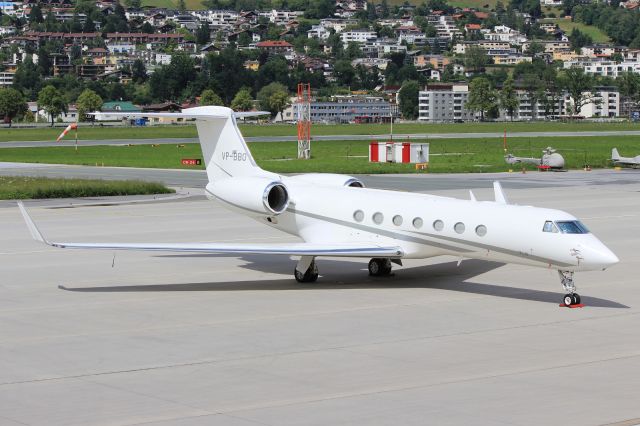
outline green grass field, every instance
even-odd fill
[[[610,41],[610,38],[602,31],[598,28],[594,26],[587,25],[583,23],[570,21],[570,20],[558,18],[559,19],[544,20],[557,23],[560,28],[568,34],[575,28],[591,37],[595,43],[605,43]]]
[[[116,196],[150,194],[162,194],[176,192],[161,184],[141,181],[116,181],[80,179],[40,178],[17,176],[0,176],[0,199],[32,199],[55,198],[70,198],[100,196]]]
[[[479,9],[494,9],[497,0],[450,0],[446,2],[455,7],[469,7]],[[388,4],[392,6],[396,5],[400,6],[404,4],[406,0],[388,0]],[[412,5],[418,5],[422,4],[425,0],[408,0],[408,3]],[[375,3],[380,3],[380,1],[376,0]]]
[[[172,9],[177,9],[178,0],[143,0],[142,5],[145,6]],[[202,0],[185,0],[187,10],[202,10],[207,8],[203,5]]]
[[[433,133],[476,133],[503,132],[506,128],[507,132],[572,131],[593,131],[640,130],[640,124],[625,122],[611,123],[577,122],[546,122],[450,123],[437,124],[423,123],[400,123],[394,125],[394,134]],[[197,137],[195,126],[187,126],[111,127],[81,125],[78,133],[80,140],[119,139],[185,138]],[[316,125],[312,126],[311,135],[365,135],[388,134],[390,129],[388,125],[372,124]],[[62,128],[43,128],[11,129],[5,128],[0,130],[0,142],[15,141],[54,141],[61,132]],[[297,136],[296,125],[285,124],[261,125],[247,124],[240,126],[242,134],[247,137],[266,136]],[[74,135],[69,134],[65,140],[73,140]]]
[[[312,143],[312,160],[295,160],[297,150],[295,142],[251,143],[250,148],[259,165],[267,170],[284,173],[323,172],[358,174],[381,173],[415,173],[414,165],[368,163],[368,141],[320,141]],[[72,147],[14,148],[0,149],[0,161],[113,166],[163,168],[194,168],[180,165],[181,158],[201,158],[200,146],[196,144],[188,144],[181,148],[171,144],[154,147],[150,145],[81,147],[77,155]],[[508,140],[510,152],[519,156],[539,156],[542,149],[550,145],[559,150],[565,158],[568,168],[582,168],[585,163],[597,168],[610,166],[608,161],[612,147],[617,147],[621,154],[628,156],[637,155],[640,150],[640,136],[617,136],[613,137],[514,138]],[[446,139],[430,140],[430,159],[429,172],[439,173],[454,172],[490,172],[505,171],[509,168],[503,160],[502,138],[484,139]]]

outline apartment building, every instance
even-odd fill
[[[376,32],[368,29],[354,29],[356,30],[345,31],[341,32],[340,35],[342,42],[345,47],[351,42],[354,42],[362,44],[368,41],[376,40],[377,36]]]
[[[419,92],[419,120],[426,122],[448,122],[462,120],[466,121],[476,119],[476,114],[466,109],[465,105],[468,99],[469,93],[469,88],[467,83],[432,83],[426,85],[425,89]]]
[[[564,62],[564,68],[567,69],[574,67],[582,68],[586,74],[596,75],[616,78],[621,74],[625,72],[632,72],[640,75],[640,62],[622,62],[595,60],[574,60]]]
[[[389,102],[382,97],[355,95],[346,95],[344,96],[333,96],[329,101],[315,101],[311,102],[311,121],[323,123],[343,123],[366,122],[387,122],[392,114],[396,118],[398,114],[396,105]],[[283,118],[286,121],[292,121],[297,120],[297,110],[299,104],[295,103],[284,111]]]

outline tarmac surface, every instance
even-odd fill
[[[563,137],[631,136],[640,135],[640,131],[589,131],[553,132],[509,132],[508,136],[512,138]],[[128,145],[171,144],[199,143],[197,138],[155,138],[153,139],[115,139],[93,140],[79,140],[79,146]],[[436,133],[394,134],[393,138],[399,141],[423,140],[432,139],[501,138],[505,135],[501,132],[492,132],[480,133]],[[51,146],[75,146],[75,139],[64,139],[60,142],[50,141],[16,141],[0,142],[0,148],[44,147]],[[362,140],[366,141],[377,140],[387,140],[392,136],[389,134],[380,134],[376,135],[318,135],[312,136],[312,140],[319,141],[351,141]],[[297,136],[274,136],[266,137],[245,137],[246,142],[270,142],[297,141]]]
[[[640,171],[631,169],[614,170],[610,169],[600,169],[587,172],[574,170],[569,172],[486,173],[464,174],[401,174],[355,175],[369,187],[417,192],[424,191],[463,189],[492,188],[494,180],[500,180],[505,188],[517,189],[522,188],[537,188],[551,186],[560,186],[591,185],[598,186],[611,184],[616,185],[640,182]],[[116,180],[126,180],[133,179],[157,182],[176,187],[203,188],[208,184],[205,170],[163,169],[116,167],[103,167],[26,163],[0,163],[0,176],[27,176],[61,178],[94,178]]]
[[[33,242],[14,202],[0,202],[0,316],[0,424],[5,425],[348,425],[547,425],[640,424],[640,289],[638,285],[640,220],[640,174],[623,172],[570,172],[561,174],[504,175],[513,186],[520,179],[528,183],[506,192],[512,202],[564,209],[580,217],[622,260],[610,270],[576,274],[576,282],[586,308],[570,309],[558,307],[563,292],[555,271],[487,262],[441,258],[406,262],[389,278],[368,277],[365,260],[319,259],[320,279],[314,284],[297,284],[292,276],[295,260],[276,256],[231,257],[142,253],[58,250]],[[138,198],[35,201],[26,203],[41,230],[50,240],[158,242],[233,241],[282,242],[296,239],[230,212],[191,189],[188,197],[125,204]],[[465,187],[475,187],[478,200],[492,200],[492,192],[473,176],[451,175],[452,188],[433,193],[467,198]],[[408,180],[426,190],[432,176],[395,177],[402,187]]]

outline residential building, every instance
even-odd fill
[[[345,47],[351,42],[354,42],[362,44],[367,42],[376,40],[377,36],[376,32],[368,29],[355,29],[357,30],[344,31],[340,34],[342,42]]]
[[[265,51],[270,54],[277,55],[288,55],[293,53],[293,45],[285,41],[279,40],[270,40],[266,41],[262,41],[255,44],[257,48]]]
[[[499,50],[510,51],[511,48],[510,43],[501,41],[483,40],[479,40],[477,41],[465,41],[456,43],[453,50],[455,54],[465,54],[468,47],[475,46],[487,51],[491,50],[495,51]]]
[[[0,87],[7,87],[12,85],[15,74],[15,72],[11,72],[3,71],[5,72],[0,72]]]
[[[354,26],[358,24],[358,21],[354,19],[344,19],[326,18],[320,20],[320,26],[321,26],[329,30],[333,29],[336,33],[340,33],[350,26]]]
[[[494,41],[506,42],[512,45],[520,45],[527,41],[527,37],[519,32],[515,30],[503,25],[498,26],[494,27],[493,31],[486,29],[481,31],[485,40]]]
[[[307,37],[310,38],[317,38],[323,40],[329,39],[328,38],[331,33],[330,30],[325,27],[321,25],[312,25],[312,28],[308,31],[307,32]]]
[[[552,54],[557,51],[565,51],[571,48],[570,41],[554,40],[530,40],[522,43],[522,53],[528,52],[531,44],[534,43],[541,45],[544,53]]]
[[[588,92],[584,94],[588,98],[592,97],[592,101],[583,106],[582,107],[579,116],[587,118],[598,117],[615,117],[620,116],[620,95],[616,87],[606,86],[595,87],[595,91],[591,93]],[[564,97],[564,113],[569,116],[572,110],[573,101],[567,93]]]
[[[419,92],[419,120],[427,122],[448,122],[462,120],[466,121],[475,119],[476,115],[472,112],[467,110],[465,106],[469,95],[469,88],[467,83],[428,83],[424,90]]]
[[[433,69],[442,70],[450,63],[451,63],[451,59],[442,55],[418,55],[414,57],[414,65],[418,68],[426,67],[430,65]]]
[[[381,97],[358,95],[332,96],[329,101],[315,101],[311,102],[311,121],[325,123],[386,122],[392,114],[395,118],[398,115],[397,106]],[[293,121],[297,119],[297,112],[298,104],[294,103],[291,107],[284,111],[283,120],[288,121]]]
[[[597,75],[607,77],[617,78],[621,74],[625,72],[630,72],[640,74],[640,62],[620,62],[601,60],[591,60],[587,59],[585,60],[580,60],[566,61],[563,65],[565,69],[576,67],[583,69],[586,74]]]
[[[624,55],[629,49],[624,46],[617,46],[598,44],[589,46],[585,46],[580,49],[583,56],[595,58],[608,58],[615,54],[620,54]]]

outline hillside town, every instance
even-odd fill
[[[272,1],[204,0],[204,9],[188,10],[184,0],[179,0],[174,10],[144,5],[138,0],[35,0],[0,2],[0,115],[7,125],[16,122],[72,122],[91,119],[87,111],[172,111],[196,105],[225,105],[238,110],[266,109],[275,121],[296,122],[296,84],[312,84],[311,121],[329,123],[385,122],[393,118],[429,122],[456,122],[478,120],[536,120],[570,118],[638,118],[637,106],[640,90],[640,24],[637,1],[598,3],[571,0],[534,2],[514,0],[506,4],[499,0],[492,7],[472,8],[454,7],[441,0],[433,0],[420,4],[391,5],[385,0],[376,4],[362,0]],[[608,41],[594,41],[593,31]]]

